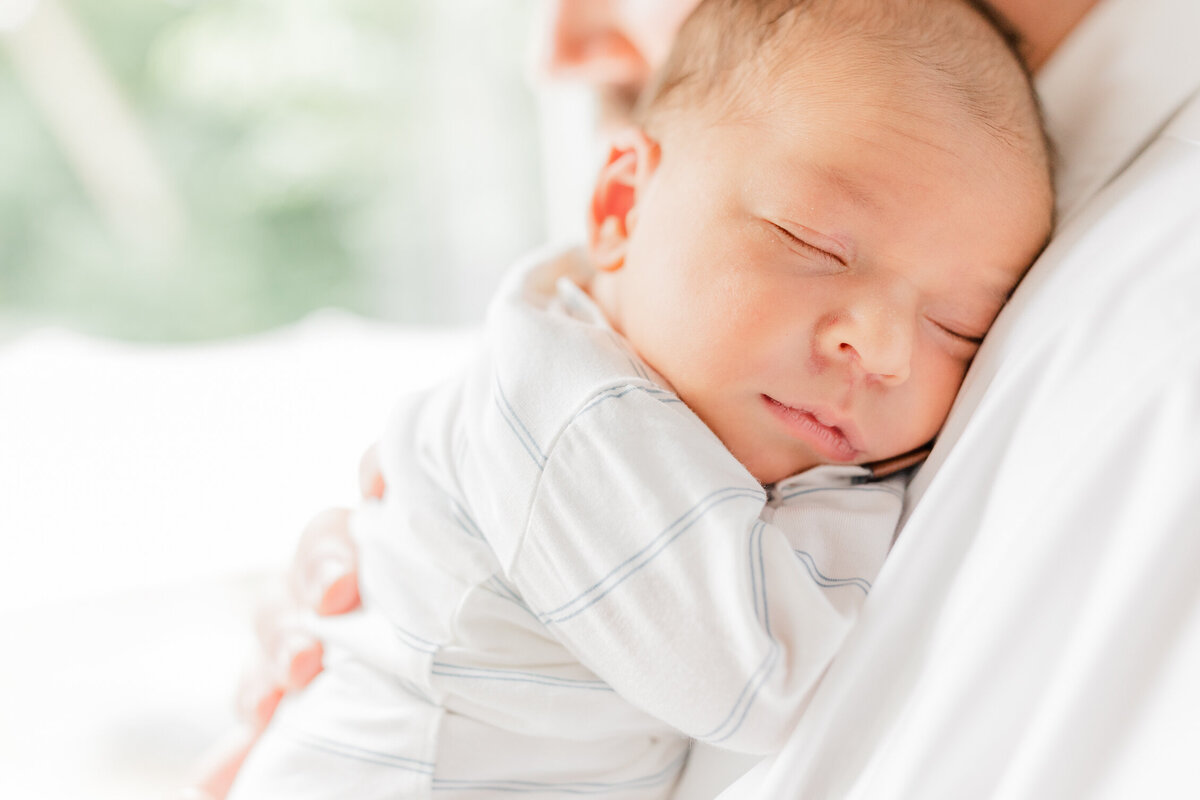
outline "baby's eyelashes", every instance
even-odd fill
[[[787,227],[774,222],[768,221],[768,225],[774,230],[782,242],[791,249],[798,252],[807,257],[815,258],[824,262],[829,266],[839,269],[846,267],[847,263],[843,256],[831,250],[828,245],[818,242],[814,243],[815,235],[808,235],[807,231],[795,232]]]
[[[972,333],[959,326],[940,322],[927,317],[927,321],[936,333],[940,337],[958,352],[972,356],[982,343],[984,335]]]

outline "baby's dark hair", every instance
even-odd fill
[[[982,0],[703,0],[682,26],[668,60],[643,95],[634,119],[650,131],[677,112],[705,106],[726,120],[752,116],[787,97],[768,88],[779,85],[834,99],[839,81],[884,81],[890,101],[919,114],[936,101],[947,101],[992,135],[1030,156],[1038,168],[1050,174],[1051,152],[1029,70],[1021,56],[1019,40],[1010,24]]]

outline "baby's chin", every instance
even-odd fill
[[[824,463],[813,457],[798,457],[793,454],[764,455],[760,452],[740,458],[738,451],[730,449],[734,455],[758,482],[765,486],[774,484],[799,474]]]

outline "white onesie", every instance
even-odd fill
[[[891,543],[902,502],[903,478],[872,481],[863,467],[826,465],[764,489],[613,329],[580,286],[589,278],[585,257],[572,250],[532,259],[510,276],[490,309],[483,353],[454,380],[402,403],[379,448],[387,494],[355,515],[364,609],[343,622],[349,630],[327,654],[325,670],[309,688],[285,701],[241,772],[230,798],[238,800],[496,796],[657,798],[669,796],[694,738],[733,750],[766,754],[781,748],[861,606]]]

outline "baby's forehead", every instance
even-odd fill
[[[752,218],[764,217],[783,226],[810,244],[815,240],[845,264],[912,267],[918,274],[937,266],[937,285],[956,291],[965,290],[984,308],[999,307],[1020,276],[1011,266],[1028,264],[1049,232],[1051,202],[1046,180],[1026,153],[995,138],[988,129],[963,114],[955,125],[944,125],[936,113],[897,114],[846,100],[802,108],[782,106],[738,124],[693,131],[673,137],[667,147],[679,147],[669,179],[688,184],[698,162],[718,173],[725,191],[745,202]],[[1000,234],[1018,230],[1019,236]]]
[[[751,113],[798,89],[812,98],[873,93],[876,102],[888,101],[893,110],[945,114],[962,112],[1030,151],[1031,156],[1048,162],[1040,116],[1030,77],[1012,43],[978,4],[964,0],[759,0],[755,3],[705,0],[681,30],[675,49],[645,100],[645,113],[652,114],[657,106],[705,109],[727,115]],[[946,101],[934,107],[932,100]]]

